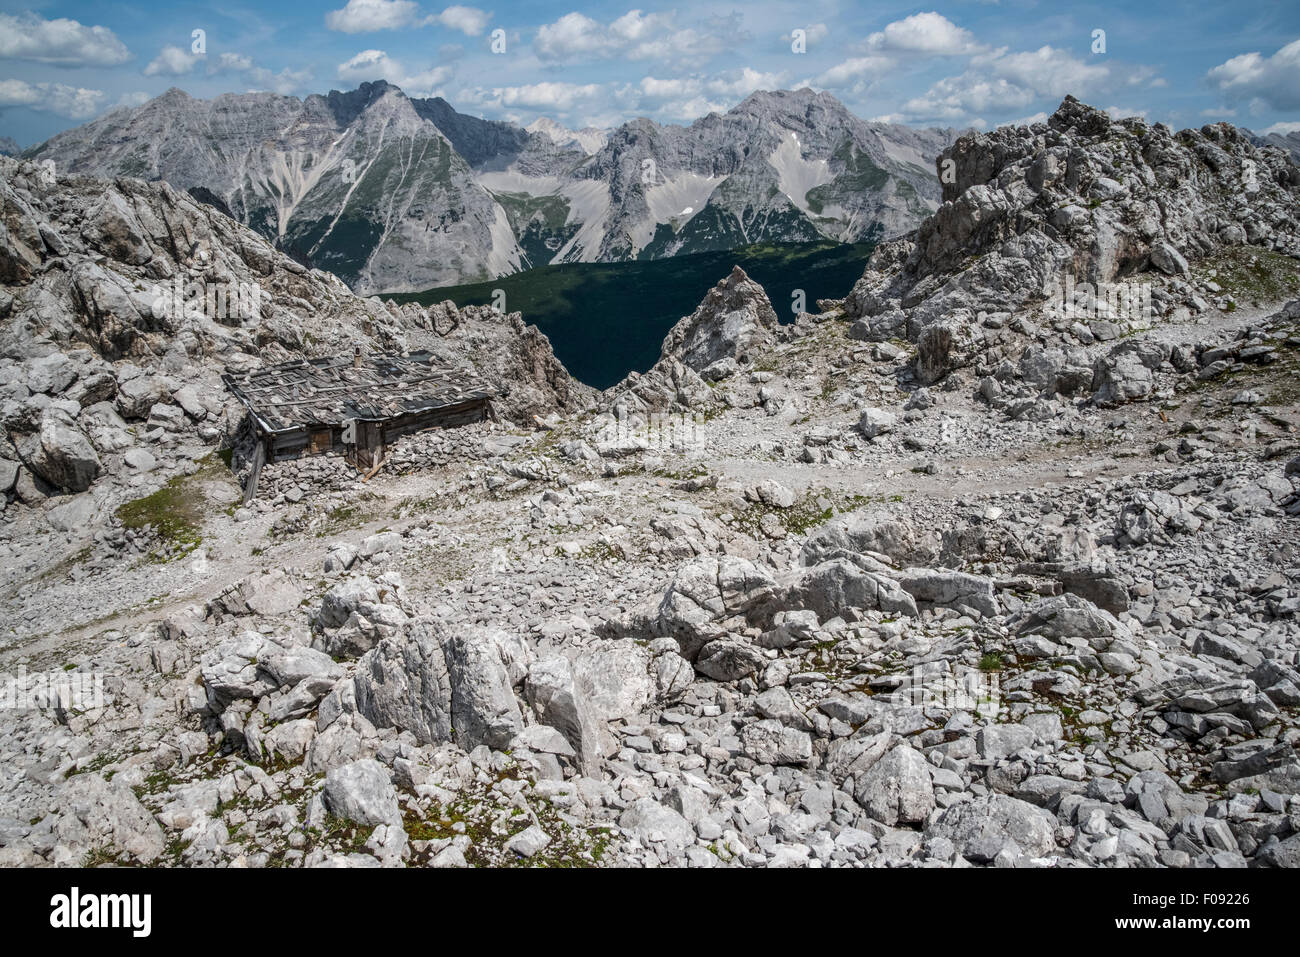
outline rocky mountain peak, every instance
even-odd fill
[[[845,303],[849,314],[863,319],[856,332],[868,340],[900,336],[926,344],[927,367],[934,376],[1014,348],[1019,337],[996,318],[1045,300],[1066,278],[1098,288],[1111,284],[1148,281],[1162,285],[1156,308],[1162,316],[1199,308],[1188,280],[1190,263],[1234,247],[1260,247],[1288,256],[1300,255],[1300,171],[1282,150],[1257,146],[1229,123],[1178,132],[1134,118],[1117,120],[1068,96],[1047,123],[965,134],[935,161],[945,201],[913,234],[877,248],[865,274]]]
[[[541,116],[525,127],[528,132],[543,134],[558,142],[570,132],[550,117]]]
[[[404,96],[400,89],[383,80],[363,82],[355,90],[347,91],[332,90],[323,97],[341,128],[349,125],[365,110],[378,100],[394,93]]]
[[[846,107],[833,95],[825,91],[818,92],[806,87],[795,90],[762,90],[753,92],[734,108],[733,112],[744,113],[767,114],[792,112],[797,113],[805,113],[814,108],[825,114],[851,115]]]
[[[1109,132],[1112,120],[1108,113],[1083,103],[1073,96],[1067,94],[1059,107],[1047,120],[1047,125],[1053,129],[1063,132],[1074,131],[1082,136],[1094,138],[1104,136]]]
[[[526,126],[525,130],[530,133],[543,136],[557,146],[568,148],[576,148],[588,155],[592,155],[602,147],[608,140],[609,131],[588,127],[578,130],[570,130],[548,117],[543,116]]]
[[[707,380],[718,381],[736,375],[773,347],[778,337],[779,321],[762,286],[748,277],[743,269],[735,265],[731,273],[708,291],[697,309],[677,322],[665,337],[659,360],[644,374],[634,372],[602,394],[599,405],[614,414],[625,416],[664,412],[696,413],[713,406],[715,400]]]
[[[721,361],[741,365],[748,364],[756,352],[772,344],[778,319],[762,286],[751,279],[739,266],[735,266],[730,274],[711,288],[695,311],[678,322],[666,336],[661,358],[679,361],[696,372],[705,373]]]

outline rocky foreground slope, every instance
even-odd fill
[[[1300,865],[1300,590],[1295,530],[1300,510],[1300,296],[1294,166],[1220,127],[1176,135],[1130,122],[1112,130],[1101,115],[1069,100],[1047,125],[958,140],[950,155],[973,162],[946,204],[912,237],[877,255],[851,297],[782,327],[758,285],[737,269],[670,333],[656,367],[566,411],[554,402],[540,430],[493,423],[405,439],[389,469],[365,484],[330,456],[268,466],[258,499],[239,508],[229,473],[204,455],[192,426],[148,428],[136,443],[190,458],[157,493],[147,475],[113,481],[144,496],[58,528],[54,517],[97,491],[6,505],[3,664],[11,706],[0,710],[0,861],[22,865],[127,862],[220,866],[530,865],[1216,867]],[[1150,310],[1113,310],[1101,285],[1087,299],[1056,302],[1039,256],[1072,266],[1076,281],[1149,284]],[[82,428],[76,383],[46,390],[36,355],[20,365],[28,393],[4,406],[57,405]],[[1258,190],[1235,189],[1242,161],[1256,163]],[[1112,203],[1091,194],[1102,178],[1123,187]],[[1055,154],[1066,166],[1032,187]]]
[[[307,269],[277,251],[251,230],[166,185],[126,179],[111,182],[78,176],[50,178],[38,165],[0,159],[0,426],[0,489],[4,494],[5,539],[6,585],[19,580],[31,569],[57,567],[103,531],[101,523],[122,505],[182,474],[220,463],[215,451],[232,445],[245,413],[220,383],[220,374],[297,357],[428,349],[453,366],[472,368],[500,390],[496,405],[503,416],[522,420],[589,403],[591,391],[568,376],[543,335],[516,315],[444,303],[429,309],[355,297],[333,274]]]

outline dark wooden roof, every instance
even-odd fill
[[[228,373],[221,376],[227,387],[248,409],[264,432],[279,432],[324,425],[335,426],[350,418],[372,421],[386,420],[408,413],[455,406],[470,401],[491,399],[497,392],[470,371],[433,364],[431,354],[422,352],[399,356],[365,356],[356,368],[351,356],[292,361],[236,375]]]

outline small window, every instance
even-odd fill
[[[312,454],[328,451],[332,446],[332,431],[327,429],[326,430],[316,431],[311,434],[309,448],[309,452]]]

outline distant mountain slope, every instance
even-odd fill
[[[1257,146],[1274,146],[1288,153],[1296,164],[1300,164],[1300,130],[1296,130],[1283,134],[1279,133],[1257,134],[1243,127],[1243,132],[1252,143]]]
[[[548,171],[527,152],[501,170],[485,171],[479,179],[505,202],[518,204],[522,228],[515,230],[532,263],[645,259],[731,248],[758,242],[863,241],[894,237],[912,229],[938,205],[940,189],[933,171],[933,159],[958,136],[954,130],[920,130],[861,121],[830,95],[806,90],[755,93],[727,114],[710,114],[686,127],[662,125],[640,118],[609,132],[602,147],[563,174]]]
[[[267,93],[233,94],[201,101],[175,89],[135,109],[119,109],[28,151],[27,158],[53,158],[66,172],[165,180],[234,216],[301,260],[336,273],[359,293],[411,291],[438,285],[486,280],[548,263],[652,259],[759,243],[877,241],[906,233],[937,207],[940,195],[933,159],[958,133],[863,122],[828,94],[805,90],[755,93],[726,114],[710,114],[683,128],[637,119],[610,131],[569,131],[544,118],[526,127],[464,115],[440,98],[414,99],[382,80],[351,91],[297,98]]]
[[[27,154],[33,158],[53,157],[66,172],[165,180],[181,190],[205,191],[220,200],[234,216],[287,250],[339,275],[358,292],[367,293],[498,275],[520,268],[519,251],[500,206],[476,182],[468,164],[447,134],[426,119],[398,89],[382,84],[366,84],[356,91],[297,99],[269,93],[229,95],[203,102],[175,89],[135,109],[117,110],[81,128],[61,134]],[[481,135],[455,128],[466,147]]]
[[[558,145],[564,147],[577,147],[590,155],[600,149],[608,141],[608,131],[590,127],[575,131],[566,129],[547,117],[542,117],[525,127],[529,133],[540,133],[545,135]]]

